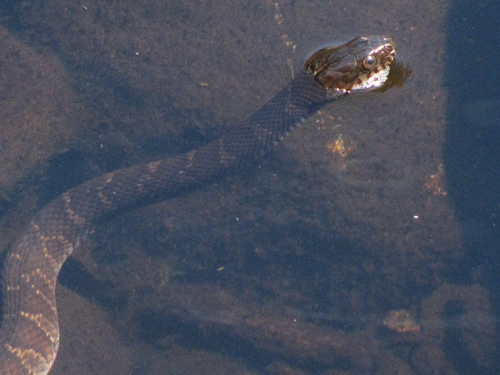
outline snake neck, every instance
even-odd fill
[[[217,139],[192,151],[172,157],[115,171],[86,182],[70,190],[51,204],[57,206],[52,211],[71,211],[73,216],[83,222],[87,222],[89,227],[97,220],[124,208],[135,205],[167,198],[219,176],[246,163],[256,160],[278,143],[296,126],[332,99],[331,93],[316,83],[312,75],[303,71],[267,103],[252,115],[245,123],[233,127]],[[76,202],[87,202],[84,206]],[[51,217],[56,215],[50,212]]]

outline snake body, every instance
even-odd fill
[[[32,220],[8,253],[3,272],[3,316],[0,332],[0,373],[6,375],[41,375],[48,374],[56,358],[59,345],[59,331],[55,293],[59,270],[69,255],[79,247],[99,220],[104,219],[118,210],[146,201],[170,196],[227,172],[246,161],[258,158],[276,144],[296,125],[315,112],[327,102],[338,96],[364,86],[370,79],[384,83],[379,75],[388,70],[395,56],[395,44],[390,38],[381,36],[357,38],[339,47],[326,48],[313,55],[306,63],[306,68],[271,100],[240,126],[231,130],[216,140],[190,152],[166,159],[121,169],[90,180],[66,192],[44,207]]]

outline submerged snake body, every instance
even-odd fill
[[[258,111],[242,126],[233,129],[213,142],[185,154],[162,160],[118,170],[90,180],[66,192],[47,205],[34,217],[8,254],[3,274],[3,318],[0,334],[0,373],[6,375],[43,375],[49,372],[55,360],[59,344],[59,331],[55,293],[57,277],[61,267],[69,255],[78,248],[98,221],[121,209],[158,196],[169,196],[213,178],[246,161],[259,157],[277,143],[297,124],[318,110],[321,105],[335,97],[356,88],[383,70],[387,70],[395,55],[395,45],[389,37],[360,37],[340,47],[323,49],[307,61],[307,71],[300,72],[294,80]]]

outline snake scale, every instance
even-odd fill
[[[55,295],[58,273],[68,256],[81,245],[96,224],[118,210],[160,197],[167,197],[223,174],[249,160],[254,160],[270,149],[298,124],[311,115],[326,103],[353,90],[364,90],[379,87],[385,82],[391,64],[395,57],[396,47],[392,39],[384,36],[356,37],[342,46],[324,48],[309,58],[304,69],[282,90],[243,124],[229,131],[216,140],[192,151],[169,158],[118,170],[87,181],[62,194],[42,209],[30,222],[7,255],[3,272],[3,313],[0,334],[0,373],[4,375],[41,375],[48,374],[56,358],[59,345],[59,329]]]

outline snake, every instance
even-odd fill
[[[97,225],[117,212],[156,200],[168,198],[220,176],[262,156],[278,143],[297,125],[315,113],[328,102],[355,91],[373,90],[384,85],[396,53],[396,44],[390,36],[359,36],[339,46],[329,46],[321,49],[308,58],[303,68],[284,88],[239,126],[232,128],[213,141],[180,155],[116,170],[89,180],[65,192],[46,205],[32,218],[6,255],[2,277],[3,312],[0,333],[0,373],[4,375],[45,375],[49,373],[57,356],[60,336],[56,303],[56,287],[58,274],[66,259],[81,246]]]

